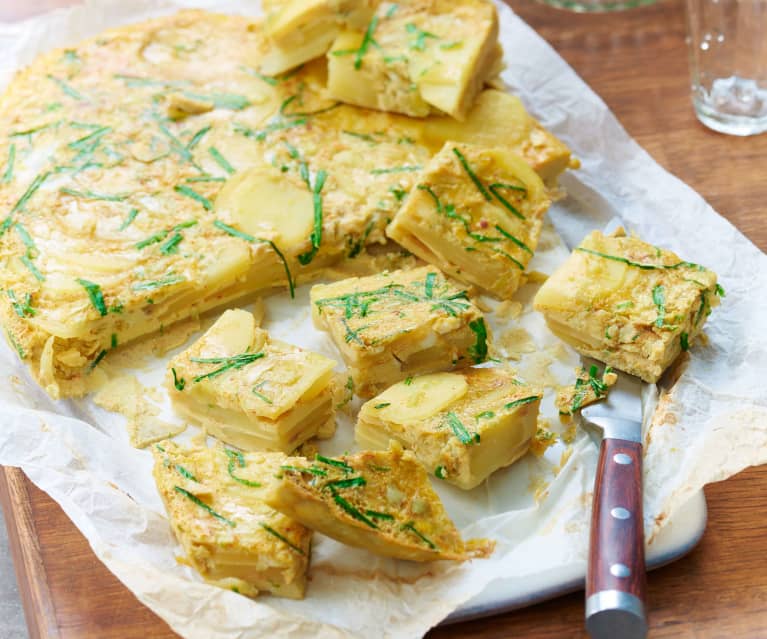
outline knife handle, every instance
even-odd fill
[[[586,583],[586,628],[593,639],[644,639],[648,630],[644,606],[646,585],[642,497],[642,443],[604,437],[601,444],[599,460],[594,487],[588,569]]]

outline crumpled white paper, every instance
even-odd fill
[[[129,447],[123,418],[103,411],[89,400],[52,402],[31,380],[11,349],[0,346],[0,370],[7,383],[0,384],[0,464],[19,466],[60,504],[88,539],[98,557],[143,601],[185,638],[236,639],[263,637],[418,637],[499,578],[530,578],[557,570],[569,575],[585,569],[589,509],[597,451],[591,440],[581,432],[570,446],[559,443],[540,458],[530,455],[468,494],[441,483],[437,488],[465,536],[489,536],[499,541],[492,559],[461,565],[442,563],[423,566],[382,559],[316,535],[307,599],[298,602],[266,597],[253,601],[202,582],[194,572],[174,561],[179,552],[151,477],[151,455]],[[708,344],[695,344],[688,369],[669,394],[664,394],[646,432],[645,527],[650,539],[701,486],[767,460],[767,339],[762,328],[767,325],[767,257],[685,185],[659,167],[626,133],[601,101],[539,36],[500,3],[502,41],[508,66],[502,77],[536,117],[571,146],[584,165],[561,180],[570,197],[554,206],[549,217],[569,246],[616,216],[646,240],[673,249],[684,258],[707,265],[718,273],[728,296],[707,322]],[[18,24],[0,26],[0,88],[9,82],[14,70],[50,48],[67,45],[111,27],[191,7],[258,14],[259,4],[230,0],[90,0],[83,6],[61,10]],[[276,336],[339,359],[327,337],[311,328],[308,318],[308,287],[300,288],[295,303],[277,295],[267,300],[267,328]],[[493,323],[497,339],[509,328],[526,328],[538,352],[555,352],[557,343],[534,313],[526,312],[518,320]],[[537,253],[532,268],[549,273],[567,254],[563,246],[555,241]],[[558,384],[572,381],[578,358],[567,349],[549,367]],[[329,453],[352,448],[351,421],[343,417]],[[161,358],[139,374],[146,386],[159,386],[164,362]],[[549,388],[541,410],[555,430],[560,430]],[[539,353],[526,353],[517,365],[522,375],[531,370]],[[527,286],[516,297],[528,304],[534,288]]]

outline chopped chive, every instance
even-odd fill
[[[196,132],[188,144],[186,148],[190,151],[194,149],[198,145],[205,135],[209,132],[213,125],[209,125]]]
[[[68,144],[67,146],[72,149],[80,151],[87,149],[93,149],[98,143],[104,135],[112,131],[112,127],[108,126],[99,127],[91,133]]]
[[[434,473],[437,478],[441,479],[445,479],[447,476],[447,471],[445,467],[441,465],[436,467]]]
[[[273,404],[272,400],[258,390],[263,387],[267,383],[266,379],[252,388],[252,393],[267,404],[271,405]]]
[[[25,192],[12,208],[11,213],[12,214],[17,211],[22,211],[29,200],[51,174],[50,172],[46,172],[37,175]]]
[[[179,464],[175,464],[174,468],[178,473],[187,479],[199,483],[199,480],[187,469]]]
[[[187,162],[192,162],[193,160],[192,155],[188,148],[162,123],[158,123],[158,127],[163,134],[169,139],[172,149],[178,154],[180,158]]]
[[[185,390],[186,382],[184,378],[179,378],[175,368],[171,368],[173,378],[174,386],[179,392]]]
[[[232,479],[239,483],[248,487],[255,488],[261,487],[261,483],[239,477],[234,474],[236,467],[245,468],[246,465],[244,457],[241,452],[226,448],[225,453],[229,459],[228,468],[228,473]]]
[[[293,550],[302,555],[305,555],[304,551],[281,534],[266,524],[260,523],[259,525],[270,534],[278,539],[284,543],[288,546]]]
[[[99,201],[121,202],[127,199],[128,195],[113,195],[94,192],[89,190],[85,191],[80,191],[66,187],[60,189],[59,192],[73,197],[90,200]]]
[[[168,88],[176,88],[188,85],[190,83],[186,81],[162,81],[144,77],[121,74],[115,74],[113,78],[124,81],[128,87],[134,88],[138,87],[157,86]]]
[[[216,163],[227,173],[231,175],[236,172],[234,168],[224,157],[216,148],[211,146],[208,150],[210,154]]]
[[[174,191],[194,200],[201,204],[206,211],[210,211],[213,210],[213,205],[210,200],[200,194],[186,185],[174,185]]]
[[[395,517],[390,514],[380,512],[372,510],[366,510],[364,514],[372,519],[377,519],[389,521],[394,521]]]
[[[216,219],[212,224],[217,228],[232,236],[254,243],[263,243],[268,244],[277,255],[282,264],[287,277],[290,295],[291,299],[295,297],[295,284],[287,261],[284,255],[273,241],[255,237],[239,230]]]
[[[112,333],[114,334],[111,334],[110,343],[110,347],[113,349],[117,348],[118,344],[118,337],[116,333]]]
[[[401,202],[407,195],[408,193],[407,191],[396,186],[389,187],[389,192],[394,196],[397,202]]]
[[[183,240],[183,236],[178,232],[176,232],[168,238],[160,247],[160,252],[165,255],[173,254],[178,252],[178,244]]]
[[[106,307],[102,291],[100,285],[84,279],[78,279],[77,282],[85,289],[92,304],[102,317],[107,315],[107,307]]]
[[[464,155],[460,151],[460,150],[454,147],[453,152],[470,178],[482,195],[487,201],[491,201],[492,197],[477,175],[474,173]]]
[[[394,173],[407,172],[414,172],[422,170],[423,167],[419,165],[405,165],[393,167],[380,169],[374,169],[369,172],[373,175],[378,175]]]
[[[303,474],[306,473],[315,475],[320,476],[327,476],[327,472],[321,469],[314,466],[305,468],[301,468],[289,465],[284,465],[280,467],[281,469],[296,472]]]
[[[661,265],[639,263],[623,257],[606,254],[594,250],[581,247],[578,247],[574,250],[598,256],[602,258],[620,262],[635,267],[645,270],[672,270],[680,268],[694,268],[700,271],[706,270],[702,265],[684,261],[669,265],[659,264]]]
[[[489,186],[490,191],[504,208],[505,208],[514,215],[522,219],[526,219],[524,215],[505,198],[499,193],[499,189],[509,189],[515,191],[522,191],[526,196],[527,190],[526,188],[508,184],[494,183]]]
[[[15,144],[11,144],[9,148],[7,162],[5,171],[2,178],[2,183],[8,183],[12,180],[14,168],[16,148]]]
[[[440,38],[436,35],[421,29],[411,22],[405,25],[406,31],[410,34],[415,36],[415,39],[409,44],[411,50],[424,51],[426,47],[426,38],[438,39]]]
[[[413,380],[413,378],[412,377],[408,377],[404,380],[404,384],[407,386],[411,385]]]
[[[487,329],[483,318],[481,317],[470,322],[469,327],[476,336],[476,341],[474,345],[469,348],[469,353],[473,358],[475,363],[480,363],[486,360],[488,352],[487,343]]]
[[[481,419],[490,419],[494,417],[495,417],[495,413],[492,411],[483,411],[475,416],[475,418],[478,422]]]
[[[16,222],[13,226],[23,243],[27,248],[27,255],[33,258],[33,253],[37,252],[37,248],[32,238],[29,234],[25,227],[21,223]]]
[[[541,399],[541,396],[529,396],[524,398],[518,399],[508,403],[504,407],[507,411],[529,403],[532,403]]]
[[[524,243],[520,240],[503,229],[499,224],[494,227],[505,237],[511,241],[520,248],[532,255],[533,251]]]
[[[319,454],[315,455],[315,460],[324,464],[338,468],[342,470],[346,473],[354,472],[354,468],[350,466],[341,460],[325,457]]]
[[[357,138],[363,140],[372,144],[377,144],[379,143],[372,135],[368,134],[364,134],[346,130],[342,130],[341,132],[346,135]]]
[[[169,232],[167,230],[163,230],[135,244],[135,249],[142,249],[146,247],[160,242],[166,238]]]
[[[666,311],[665,304],[665,290],[663,285],[656,285],[652,291],[652,298],[657,310],[658,315],[654,325],[657,327],[663,327],[665,320],[665,315]]]
[[[127,216],[120,226],[118,230],[123,231],[129,227],[136,218],[139,212],[140,211],[137,208],[131,209]]]
[[[221,364],[220,367],[208,373],[196,376],[193,380],[196,383],[207,379],[211,379],[231,370],[239,370],[266,356],[263,352],[253,353],[246,352],[241,354],[229,357],[207,358],[189,358],[193,363],[214,364]]]
[[[680,336],[680,343],[682,351],[688,351],[689,349],[689,338],[688,333],[684,332],[682,332]]]
[[[453,42],[449,42],[441,44],[440,45],[440,49],[445,50],[449,50],[454,49],[459,47],[464,43],[461,41],[451,41]]]
[[[413,522],[408,522],[401,527],[401,530],[407,530],[413,533],[423,541],[429,548],[433,550],[437,550],[436,545],[416,529]]]
[[[378,24],[378,17],[374,16],[368,26],[365,33],[361,44],[355,55],[354,67],[357,71],[361,68],[363,59],[367,52],[371,44],[378,47],[378,43],[374,40],[373,36]]]
[[[436,273],[431,272],[427,274],[425,281],[425,294],[426,298],[431,299],[433,298],[433,290],[436,277]]]
[[[221,94],[215,93],[208,95],[203,95],[191,93],[184,93],[185,96],[194,100],[212,103],[217,108],[239,111],[245,109],[253,103],[246,97],[241,95],[223,93]]]
[[[340,480],[331,481],[324,484],[323,489],[332,489],[330,490],[342,489],[365,486],[367,482],[363,476],[356,477]]]
[[[20,258],[21,261],[37,280],[41,282],[45,281],[46,279],[38,269],[28,255],[22,255]]]
[[[187,498],[214,517],[224,523],[231,527],[237,526],[234,522],[221,515],[214,510],[207,504],[197,497],[188,491],[178,486],[174,486],[174,490]]]
[[[107,354],[107,350],[101,350],[97,357],[95,359],[90,365],[89,367],[89,371],[91,371],[97,367],[98,365],[104,358]]]
[[[172,276],[158,280],[140,283],[132,285],[132,290],[139,292],[140,291],[147,291],[154,290],[168,286],[185,281],[185,277],[181,276]]]
[[[383,402],[385,403],[380,403],[374,406],[375,409],[378,410],[382,409],[391,405],[391,403],[389,402]]]
[[[715,286],[715,294],[720,297],[725,297],[726,295],[724,288],[718,283]]]
[[[615,307],[616,310],[624,310],[633,307],[634,305],[632,301],[627,301],[617,304]]]
[[[67,95],[71,97],[76,100],[85,100],[84,96],[83,96],[67,83],[64,81],[50,74],[46,77],[52,81],[57,84],[62,91]]]
[[[333,498],[336,504],[342,508],[345,512],[355,519],[364,523],[373,529],[377,529],[378,527],[375,523],[346,500],[341,495],[334,491],[333,492]]]
[[[6,294],[11,301],[12,307],[16,314],[22,319],[35,316],[37,312],[31,305],[31,293],[26,293],[23,302],[20,302],[17,298],[14,291],[11,289],[7,289]]]
[[[314,222],[314,226],[310,238],[312,249],[308,252],[298,256],[299,262],[303,265],[308,265],[313,259],[319,250],[322,239],[323,211],[323,203],[321,193],[327,177],[327,173],[323,170],[319,170],[314,181],[314,186],[311,185],[307,176],[306,181],[312,192],[313,196]],[[305,162],[301,166],[303,170],[307,170]]]
[[[10,330],[6,330],[6,334],[9,340],[14,348],[17,352],[19,356],[22,360],[26,359],[26,353],[23,347],[18,341],[15,336]]]
[[[480,442],[480,437],[479,433],[470,433],[454,412],[450,411],[445,415],[446,423],[450,428],[462,444],[467,445],[472,445]]]

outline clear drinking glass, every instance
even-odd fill
[[[691,78],[692,99],[697,117],[703,123],[714,130],[735,135],[750,135],[767,131],[767,0],[687,0],[688,44]]]

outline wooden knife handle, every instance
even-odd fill
[[[586,625],[592,639],[645,639],[647,630],[644,604],[646,585],[642,498],[642,443],[609,438],[604,438],[601,444],[593,499],[588,569],[586,583]]]

